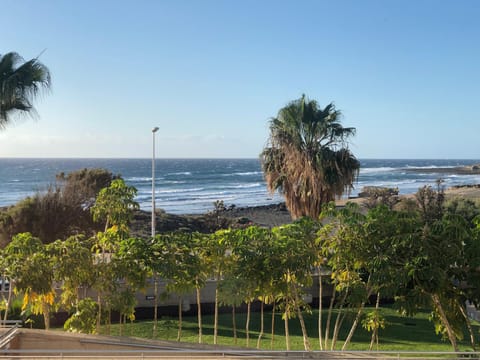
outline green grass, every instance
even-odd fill
[[[380,310],[386,321],[386,328],[379,331],[379,351],[453,351],[449,341],[442,340],[440,335],[435,334],[433,323],[428,320],[428,313],[422,312],[413,317],[403,317],[392,309],[385,307]],[[232,314],[220,314],[219,320],[218,341],[219,345],[247,347],[245,327],[246,314],[237,314],[237,343],[234,342],[232,327]],[[123,335],[152,339],[153,321],[139,321],[127,324],[123,329]],[[177,329],[178,323],[176,318],[163,317],[159,320],[156,339],[176,341]],[[197,317],[193,317],[184,317],[181,342],[187,342],[198,343]],[[371,335],[359,325],[347,350],[368,350]],[[289,324],[291,350],[304,350],[303,339],[298,319],[290,319]],[[311,344],[313,350],[319,350],[317,324],[318,312],[314,311],[309,315],[304,315]],[[274,350],[285,350],[284,323],[280,314],[276,314],[275,321]],[[253,313],[250,322],[250,347],[255,349],[260,327],[260,313]],[[213,315],[203,316],[203,344],[213,344]],[[271,313],[265,313],[265,333],[262,339],[261,349],[271,350]],[[346,320],[342,328],[336,350],[340,350],[351,324]],[[459,342],[460,351],[471,351],[468,336],[466,332],[463,340]],[[120,326],[116,324],[111,326],[111,335],[120,335]],[[475,323],[474,328],[475,335],[479,333],[479,326]],[[323,316],[323,321],[326,321],[326,312]],[[330,332],[330,335],[333,331],[333,323]],[[102,328],[104,334],[107,328]]]

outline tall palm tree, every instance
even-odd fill
[[[51,83],[50,73],[47,67],[40,62],[37,57],[26,62],[18,53],[10,52],[0,56],[0,129],[3,128],[12,121],[12,115],[19,113],[35,115],[35,110],[32,104],[33,100],[40,94],[41,90],[49,90]]]
[[[347,141],[349,137],[355,134],[355,128],[343,127],[340,123],[340,111],[335,109],[332,103],[322,109],[316,101],[307,99],[304,94],[300,99],[292,101],[279,111],[278,116],[270,120],[270,133],[269,142],[261,154],[262,167],[269,191],[273,192],[277,189],[284,195],[288,209],[294,219],[304,216],[318,218],[322,205],[351,190],[359,172],[360,163],[349,150]]]

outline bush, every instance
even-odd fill
[[[64,325],[64,329],[70,332],[75,332],[93,334],[96,330],[96,319],[98,310],[96,302],[90,298],[86,298],[79,301],[77,311],[66,321]]]

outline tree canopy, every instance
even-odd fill
[[[351,190],[359,172],[360,164],[348,148],[347,138],[355,134],[355,128],[342,126],[340,122],[341,112],[331,103],[322,109],[315,100],[308,100],[304,94],[300,99],[294,100],[281,109],[276,117],[271,119],[269,142],[261,154],[261,161],[268,189],[272,192],[278,190],[285,196],[286,204],[293,218],[305,216],[317,218],[321,210],[322,205]]]
[[[10,52],[0,56],[0,130],[8,124],[12,122],[12,117],[17,114],[24,114],[35,115],[35,110],[33,106],[34,99],[39,96],[41,92],[50,89],[51,85],[51,77],[48,68],[36,58],[26,61],[17,52]]]

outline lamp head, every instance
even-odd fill
[[[155,127],[152,129],[152,133],[156,133],[159,129],[159,127]]]

